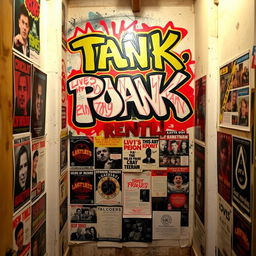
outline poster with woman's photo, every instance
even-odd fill
[[[97,224],[93,223],[71,223],[70,226],[70,241],[73,242],[80,243],[78,242],[91,241],[96,241],[97,239]]]
[[[31,124],[31,128],[32,138],[39,137],[45,135],[45,123],[46,105],[46,101],[47,79],[47,75],[43,72],[37,68],[33,67],[33,78],[32,99],[32,103]]]
[[[43,137],[39,139],[32,140],[32,175],[32,182],[31,199],[33,200],[42,194],[45,190],[45,184],[46,168],[45,163],[46,165],[46,154],[45,137]]]
[[[13,117],[14,115],[13,122],[13,132],[14,134],[18,133],[29,132],[30,128],[30,122],[31,104],[32,70],[32,65],[25,60],[21,58],[14,54],[13,59],[14,70],[13,79],[14,110]]]
[[[14,0],[14,9],[13,32],[13,49],[23,55],[29,58],[33,61],[39,64],[40,56],[40,29],[39,31],[40,25],[40,0],[34,1],[31,4],[29,1],[21,0]]]
[[[218,132],[217,135],[217,161],[218,183],[218,192],[231,206],[231,199],[232,189],[231,191],[232,185],[231,187],[232,181],[232,136],[224,133]]]
[[[94,202],[94,171],[90,170],[85,170],[82,168],[78,168],[80,169],[71,169],[70,172],[70,203],[73,204],[93,204]]]
[[[248,131],[250,130],[250,109],[251,104],[250,100],[249,67],[249,53],[247,53],[230,62],[220,68],[220,81],[219,100],[220,104],[219,115],[219,123],[221,127],[225,127]]]
[[[14,210],[15,212],[22,206],[27,202],[30,200],[31,180],[31,139],[30,135],[25,135],[22,137],[15,137],[13,143],[14,151],[13,149],[14,169]]]
[[[93,158],[94,154],[93,147],[93,137],[85,136],[72,136],[70,139],[70,165],[74,167],[77,166],[93,167]]]
[[[101,241],[115,241],[117,242],[122,240],[122,207],[120,206],[101,206],[101,205],[97,207],[98,219],[98,240]],[[110,222],[111,224],[111,229],[110,226]]]
[[[242,212],[250,216],[251,208],[251,189],[250,191],[251,185],[251,142],[248,140],[236,137],[233,137],[233,201]]]
[[[97,223],[97,209],[96,205],[70,205],[70,217],[71,223]]]
[[[122,174],[121,170],[96,170],[95,173],[95,187],[96,191],[95,192],[95,196],[96,204],[109,205],[121,205],[122,201]]]
[[[30,204],[14,216],[13,219],[12,223],[13,227],[13,249],[17,251],[17,255],[30,255],[31,237],[31,206]]]
[[[94,145],[95,149],[94,162],[95,169],[122,169],[122,139],[120,138],[105,138],[100,136],[96,136],[95,138],[94,136]]]
[[[151,206],[151,171],[145,171],[140,173],[123,173],[123,194],[124,192],[123,201],[124,199],[123,206],[123,217],[131,217],[150,218],[152,217]]]
[[[123,241],[126,242],[151,242],[152,240],[152,219],[150,218],[123,218]]]

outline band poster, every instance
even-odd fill
[[[68,203],[68,173],[66,172],[61,178],[59,182],[59,220],[60,221],[59,226],[59,232],[61,232],[64,227],[66,222],[67,222],[68,213],[67,209]]]
[[[159,159],[158,154],[159,156],[158,147],[159,142],[158,138],[144,137],[141,138],[142,147],[142,151],[141,149],[142,155],[142,161],[141,166],[143,170],[158,168],[159,164],[158,161]]]
[[[231,241],[232,233],[233,217],[233,213],[232,208],[219,194],[218,197],[218,212],[217,217],[218,215],[217,224],[217,239],[218,255],[222,255],[231,256]]]
[[[23,205],[30,200],[31,180],[31,139],[30,135],[23,135],[23,137],[14,137],[13,145],[14,151],[13,149],[14,169],[14,212],[15,212]]]
[[[14,27],[13,32],[13,48],[23,55],[29,58],[33,61],[39,64],[40,56],[40,30],[39,32],[40,24],[40,0],[29,1],[21,0],[15,0],[14,3],[15,4],[14,11],[14,18],[13,23]]]
[[[180,212],[160,211],[153,211],[153,239],[155,240],[159,240],[159,239],[163,240],[168,239],[180,239],[181,225],[180,227],[181,220],[181,216]]]
[[[204,76],[199,79],[195,81],[195,139],[205,142],[205,127],[206,107],[206,76]]]
[[[97,223],[97,209],[96,205],[70,205],[70,209],[71,223]]]
[[[12,224],[13,224],[13,249],[17,251],[17,255],[30,255],[31,239],[31,206],[30,204],[14,216]]]
[[[221,127],[233,128],[235,129],[249,131],[250,129],[250,111],[251,107],[250,96],[249,71],[249,53],[247,53],[220,68],[220,87],[219,100],[220,104],[219,115],[219,123]]]
[[[120,206],[98,206],[97,208],[98,220],[98,240],[101,241],[113,241],[120,242],[122,239],[122,207]],[[110,222],[111,224],[111,229],[110,226]]]
[[[181,132],[174,131],[169,134],[160,137],[159,144],[159,167],[174,167],[189,166],[189,135],[182,132]]]
[[[236,137],[233,137],[233,201],[242,212],[246,214],[250,217],[251,205],[250,203],[251,199],[250,195],[251,193],[250,189],[251,185],[251,141]]]
[[[218,192],[222,197],[224,199],[231,205],[231,196],[232,192],[231,188],[232,180],[232,136],[228,134],[217,132],[217,160],[218,182]]]
[[[151,208],[151,171],[145,171],[140,173],[123,173],[123,194],[124,192],[123,201],[124,199],[123,206],[123,218],[131,217],[150,218],[152,217]]]
[[[141,167],[142,161],[142,143],[141,139],[137,138],[124,138],[123,141],[123,171],[132,172],[138,172],[142,171]]]
[[[96,136],[95,138],[94,136],[94,145],[95,149],[94,162],[95,169],[122,169],[122,159],[123,155],[122,148],[122,138],[105,138],[100,136]]]
[[[121,205],[122,203],[122,174],[121,170],[96,170],[95,173],[95,178],[96,182],[95,183],[96,189],[95,196],[96,204],[109,205]]]
[[[46,166],[46,154],[45,137],[41,137],[43,138],[32,140],[32,185],[31,198],[32,200],[39,196],[45,191],[45,186]]]
[[[74,167],[77,166],[84,166],[88,168],[92,168],[93,166],[94,155],[93,146],[93,137],[83,136],[72,136],[70,139],[70,166]]]
[[[32,70],[32,65],[25,60],[21,58],[14,54],[13,59],[14,70],[13,79],[14,86],[13,87],[14,101],[13,99],[14,104],[13,123],[13,133],[16,134],[16,133],[29,132],[30,128],[30,120],[31,104]]]
[[[44,256],[46,252],[46,222],[44,222],[33,236],[32,235],[31,242],[31,255],[34,256],[32,255]]]
[[[94,202],[94,171],[90,170],[85,170],[81,168],[79,169],[75,169],[71,168],[70,171],[70,203],[73,204],[93,204]]]
[[[97,223],[71,223],[70,226],[70,241],[74,241],[78,243],[80,242],[91,241],[96,241],[97,239]]]

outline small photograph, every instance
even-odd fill
[[[242,126],[248,126],[248,121],[249,123],[248,117],[249,119],[248,115],[249,111],[249,97],[241,97],[239,98],[239,102],[238,119],[238,124]]]
[[[122,148],[116,147],[96,147],[95,150],[95,169],[122,169]]]
[[[149,195],[150,197],[150,193],[149,189],[141,189],[140,192],[140,201],[143,202],[149,202],[150,200]]]
[[[189,192],[189,173],[187,172],[168,172],[168,185],[167,183],[168,189],[168,193],[178,192],[178,193],[182,192],[187,193]]]

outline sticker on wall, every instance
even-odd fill
[[[70,68],[67,85],[68,97],[68,125],[78,133],[94,134],[99,135],[103,130],[106,137],[122,136],[129,137],[129,132],[139,131],[139,136],[145,136],[145,125],[151,129],[151,136],[157,135],[157,129],[160,123],[164,121],[164,129],[174,129],[179,130],[194,126],[193,113],[194,105],[193,101],[194,93],[191,83],[194,77],[192,69],[193,62],[190,49],[182,49],[177,52],[174,50],[185,37],[187,33],[186,29],[175,27],[171,21],[164,26],[149,26],[145,23],[141,24],[136,20],[129,24],[124,21],[120,23],[113,21],[108,25],[103,19],[96,31],[90,22],[85,23],[84,28],[76,27],[73,34],[68,40],[68,49],[71,54],[70,59],[74,58],[75,65]]]

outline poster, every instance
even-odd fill
[[[78,166],[93,167],[94,152],[93,147],[93,137],[83,136],[72,136],[70,139],[70,165],[73,166]]]
[[[250,197],[251,191],[250,189],[251,185],[251,141],[236,137],[233,137],[233,201],[242,212],[250,216],[251,206],[251,195]]]
[[[195,188],[194,205],[195,211],[197,214],[201,222],[204,224],[205,210],[205,148],[199,145],[200,144],[195,144]]]
[[[199,79],[195,81],[195,139],[205,142],[205,128],[206,108],[206,76],[204,76]]]
[[[233,128],[235,129],[249,131],[250,129],[250,110],[251,106],[250,97],[249,70],[249,53],[247,53],[220,68],[220,87],[219,100],[220,104],[219,117],[219,123],[221,127]]]
[[[13,149],[14,167],[14,212],[15,212],[22,206],[27,202],[30,200],[31,180],[31,139],[29,135],[25,135],[22,137],[14,137],[13,145],[14,151]]]
[[[38,69],[34,67],[33,70],[33,81],[32,98],[32,102],[31,123],[31,128],[32,138],[39,137],[45,135],[45,124],[46,104],[46,100],[47,80],[47,76],[45,73]]]
[[[46,194],[45,194],[35,202],[33,203],[32,207],[31,224],[31,234],[33,235],[40,227],[46,220]]]
[[[122,174],[121,170],[97,170],[95,171],[96,189],[95,196],[96,200],[96,204],[111,205],[121,205],[122,201]]]
[[[68,156],[68,137],[67,130],[63,130],[61,133],[60,144],[60,174],[62,175],[63,171],[64,172],[66,168],[67,170]]]
[[[106,138],[98,136],[97,135],[94,139],[95,152],[94,163],[95,169],[122,169],[122,139],[120,138]]]
[[[153,170],[151,171],[152,181],[152,197],[167,197],[167,171],[165,170]]]
[[[46,166],[46,152],[45,137],[41,137],[43,138],[32,140],[32,184],[31,199],[33,200],[37,197],[41,195],[45,190],[45,186]]]
[[[13,132],[14,134],[18,133],[27,132],[30,130],[30,123],[31,103],[32,71],[32,65],[25,60],[21,58],[14,54],[13,59],[14,70],[13,79],[13,90],[14,98],[13,102],[14,106],[13,121]]]
[[[152,240],[152,219],[150,218],[123,218],[123,241],[126,242],[151,242]]]
[[[151,218],[152,215],[151,210],[151,171],[145,171],[141,173],[123,173],[123,194],[124,192],[123,198],[124,202],[123,203],[123,218],[130,217]]]
[[[164,239],[180,239],[181,225],[180,227],[181,220],[181,216],[180,212],[160,211],[153,211],[153,239],[155,240]]]
[[[66,74],[67,71],[65,70],[67,69],[66,64],[66,53],[63,49],[62,51],[62,69],[61,86],[61,129],[63,129],[67,128],[67,94],[66,83],[67,79]]]
[[[123,141],[123,171],[132,172],[139,172],[143,170],[141,170],[142,158],[142,143],[141,139],[137,138],[125,138]],[[154,161],[154,159],[150,157],[151,161]]]
[[[98,219],[98,240],[101,241],[115,241],[117,242],[122,240],[122,207],[120,206],[99,206],[97,207]],[[111,224],[111,229],[110,226],[110,222]]]
[[[81,169],[71,169],[70,172],[70,203],[73,204],[93,204],[94,202],[94,171],[88,170],[84,171],[86,170],[79,168]]]
[[[224,133],[218,132],[217,135],[217,159],[218,181],[218,192],[222,197],[224,199],[231,205],[231,198],[232,190],[231,192],[232,176],[232,136]]]
[[[97,239],[97,224],[93,223],[71,223],[70,226],[70,241],[78,242],[89,241],[96,241]]]
[[[252,241],[252,229],[251,225],[234,207],[233,226],[233,242],[232,246],[233,250],[236,254],[236,255],[243,256],[251,255]]]
[[[158,168],[159,165],[158,160],[158,147],[159,143],[158,138],[143,137],[142,139],[141,137],[142,148],[142,152],[141,150],[142,156],[141,154],[142,160],[141,166],[143,170]]]
[[[71,223],[97,223],[97,207],[94,205],[70,205],[70,216]]]
[[[197,254],[197,255],[202,256],[206,256],[206,238],[205,229],[203,225],[198,217],[196,213],[194,213],[194,217],[193,236],[193,247],[195,250]]]
[[[40,24],[40,0],[34,0],[33,2],[22,0],[15,0],[14,3],[15,4],[14,9],[14,18],[13,23],[14,27],[13,32],[13,48],[18,52],[23,55],[29,58],[33,61],[39,64],[40,56],[40,30],[39,32]]]
[[[33,236],[32,235],[31,242],[31,256],[44,256],[46,252],[46,222],[44,222]]]
[[[163,167],[184,166],[188,166],[189,164],[189,135],[183,132],[182,132],[173,131],[168,134],[163,136],[160,136],[159,143],[159,167]]]
[[[59,232],[61,232],[64,226],[67,221],[68,216],[68,212],[67,208],[68,204],[68,173],[66,172],[61,178],[59,182],[59,223]]]
[[[217,241],[218,255],[222,256],[231,256],[231,242],[232,232],[233,218],[233,214],[232,207],[220,196],[218,196],[218,209],[217,230]]]
[[[16,214],[13,218],[13,223],[12,221],[13,227],[13,249],[17,251],[17,255],[21,255],[25,256],[32,255],[30,254],[31,240],[31,206],[30,204],[20,212]]]
[[[60,256],[65,255],[65,254],[67,251],[69,247],[68,246],[68,223],[66,223],[63,228],[60,234],[59,235],[59,254]]]

